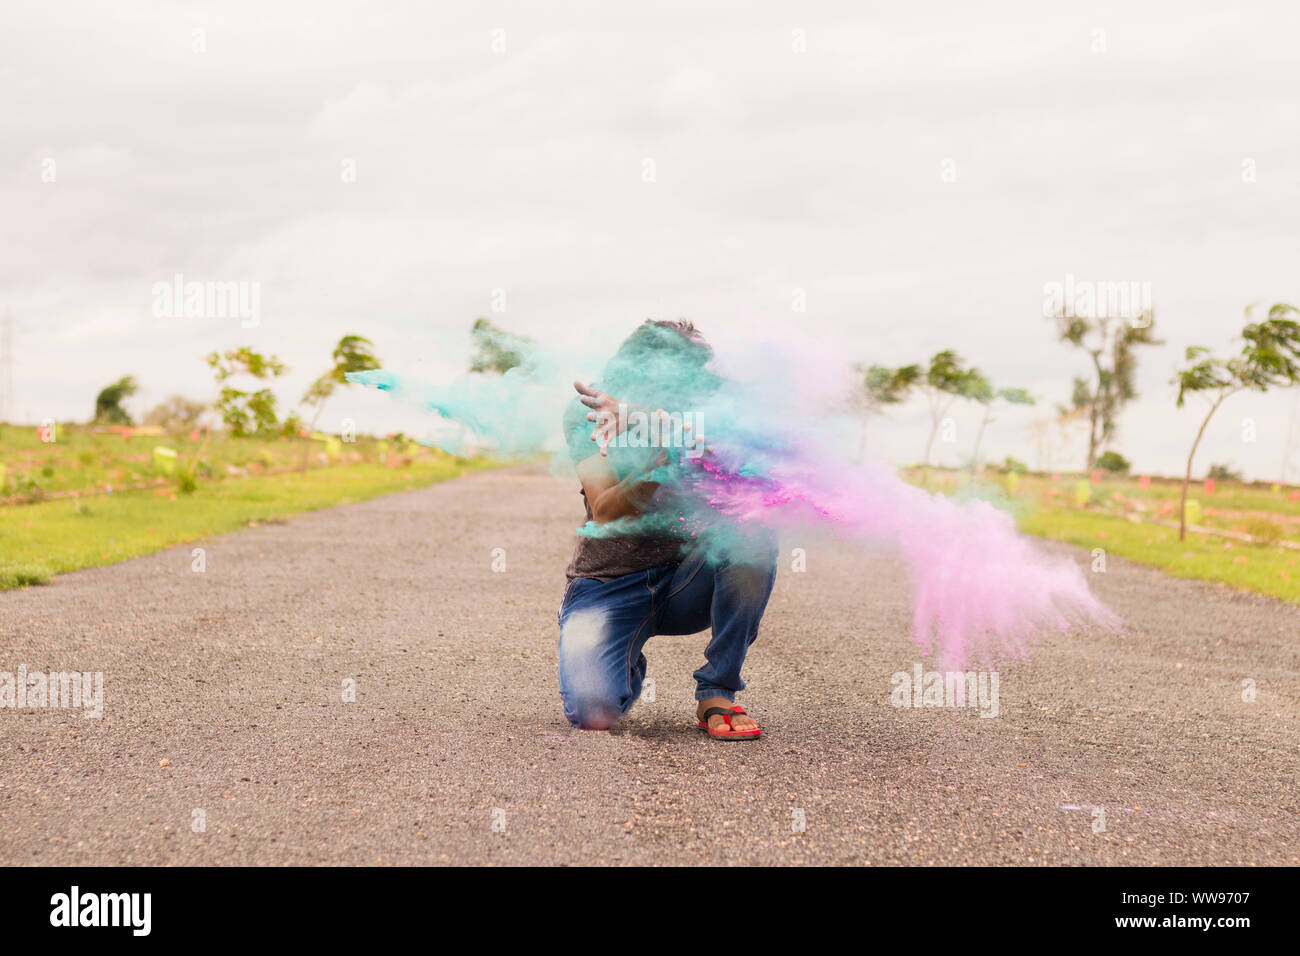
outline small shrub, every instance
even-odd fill
[[[1113,474],[1121,475],[1126,474],[1130,471],[1131,463],[1120,454],[1114,451],[1107,451],[1097,458],[1096,464],[1098,468]]]
[[[184,468],[178,468],[176,475],[176,483],[179,493],[186,495],[193,494],[197,489],[197,479],[194,473],[188,469]]]
[[[1284,536],[1285,532],[1283,527],[1275,522],[1263,517],[1254,517],[1245,522],[1246,531],[1252,536],[1254,544],[1263,547],[1270,547],[1276,545]]]
[[[1232,470],[1229,463],[1213,464],[1209,470],[1208,477],[1216,481],[1242,481],[1242,476],[1241,472]]]
[[[24,474],[16,474],[12,479],[9,485],[11,493],[34,501],[43,499],[46,495],[45,489],[31,476]]]
[[[35,565],[18,565],[0,568],[0,590],[47,584],[50,578],[49,572],[42,567]]]

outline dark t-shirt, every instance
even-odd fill
[[[579,535],[574,554],[566,573],[568,578],[592,578],[605,581],[630,573],[681,561],[683,541],[673,536],[652,534],[627,534],[603,538],[596,538]],[[575,398],[565,412],[562,425],[570,456],[574,464],[600,453],[597,445],[589,439],[595,424],[586,420],[589,409]],[[611,448],[609,453],[611,466],[620,480],[626,476],[620,469],[619,449]],[[661,488],[651,500],[646,511],[651,512],[665,505]],[[592,508],[584,490],[580,490],[584,503],[587,523],[593,520]]]

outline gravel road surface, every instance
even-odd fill
[[[908,584],[896,562],[821,539],[783,542],[783,565],[760,637],[747,664],[743,702],[766,730],[758,743],[715,743],[694,727],[691,678],[707,636],[653,638],[647,649],[654,692],[608,733],[572,731],[562,717],[555,676],[556,608],[581,503],[574,487],[528,465],[297,517],[106,567],[64,575],[50,586],[0,594],[0,670],[103,672],[103,717],[68,708],[0,708],[0,864],[1296,864],[1300,607],[1177,579],[1114,558],[1091,578],[1099,594],[1129,623],[1123,634],[1053,637],[1037,647],[1032,663],[1000,667],[996,718],[973,707],[893,707],[891,677],[921,661],[909,638]],[[791,549],[806,550],[806,571],[791,571]],[[1089,553],[1067,549],[1088,569]],[[207,569],[192,570],[200,546]]]

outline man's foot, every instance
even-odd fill
[[[716,697],[699,701],[697,708],[697,720],[703,721],[705,712],[710,708],[715,707],[726,709],[735,706],[735,702],[723,697]],[[731,727],[733,731],[751,731],[757,729],[758,725],[752,718],[747,715],[736,714],[731,716]],[[721,715],[715,714],[708,718],[708,725],[711,732],[717,733],[726,732],[727,728],[727,723]]]

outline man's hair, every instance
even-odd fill
[[[661,319],[646,319],[648,323],[673,329],[688,337],[693,334],[699,334],[692,321],[685,319],[677,319],[673,320]]]
[[[718,379],[706,369],[714,353],[692,322],[683,319],[673,320],[647,319],[624,340],[607,363],[601,378],[601,387],[632,403],[656,406],[685,406],[718,387]]]
[[[712,350],[703,335],[689,319],[677,319],[673,320],[661,319],[647,319],[644,325],[652,325],[672,329],[694,344],[704,348],[711,356]]]

